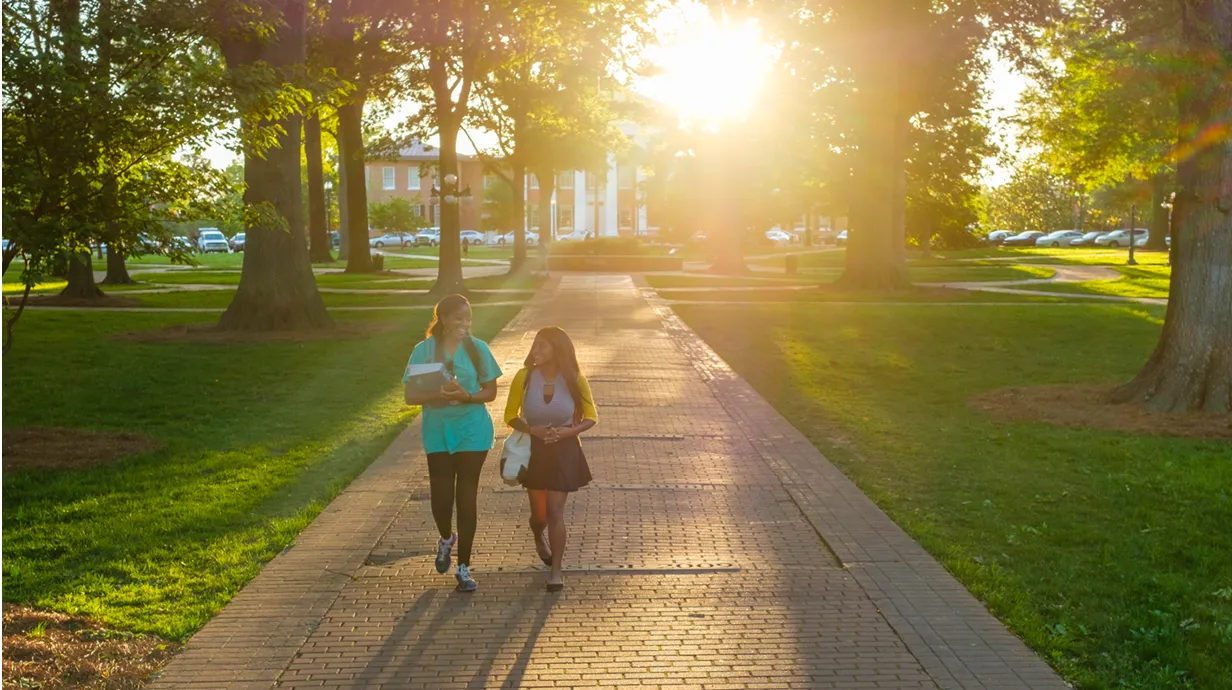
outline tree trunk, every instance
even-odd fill
[[[524,267],[526,260],[526,230],[527,220],[525,200],[527,183],[526,178],[526,167],[519,154],[516,152],[511,158],[512,185],[513,189],[512,210],[511,215],[515,218],[513,252],[510,263],[510,273],[516,273]]]
[[[1182,98],[1179,150],[1193,149],[1194,153],[1178,162],[1177,229],[1172,241],[1175,260],[1171,276],[1169,302],[1162,334],[1156,349],[1136,378],[1113,393],[1114,400],[1139,402],[1151,410],[1165,412],[1202,411],[1227,414],[1232,410],[1232,148],[1219,138],[1201,140],[1204,125],[1225,118],[1232,109],[1232,84],[1213,74],[1204,82],[1195,83]],[[1205,0],[1183,6],[1183,37],[1192,55],[1232,54],[1232,0]]]
[[[333,261],[329,235],[327,230],[326,215],[327,211],[325,197],[321,134],[319,115],[314,114],[304,119],[304,146],[307,163],[310,259],[312,263],[327,263]]]
[[[852,207],[844,272],[836,283],[848,289],[886,291],[903,289],[909,285],[905,256],[905,152],[909,121],[900,106],[901,92],[899,59],[894,51],[888,51],[870,59],[870,68],[864,73],[861,88],[865,93],[858,101],[860,119],[856,136],[858,148],[853,170],[854,189],[860,190]]]
[[[440,242],[439,249],[438,277],[429,294],[440,297],[451,294],[465,294],[466,290],[461,263],[459,200],[452,203],[445,203],[443,193],[439,209]],[[457,138],[460,123],[456,117],[449,115],[441,118],[439,170],[441,181],[449,174],[458,175]]]
[[[346,215],[348,251],[346,273],[368,273],[373,271],[368,241],[369,241],[366,185],[364,168],[365,157],[362,133],[362,116],[364,101],[362,96],[356,95],[353,102],[338,108],[341,177],[345,177],[344,196],[340,197],[346,207]]]
[[[300,162],[301,158],[301,117],[292,115],[274,123],[280,126],[275,145],[261,155],[250,149],[245,151],[244,169],[246,188],[244,199],[246,206],[264,208],[267,212],[254,224],[247,225],[245,255],[237,295],[220,320],[220,327],[227,330],[250,331],[302,330],[330,328],[333,324],[317,289],[308,257],[304,225]],[[243,38],[223,41],[223,52],[229,69],[238,70],[260,61],[287,75],[303,65],[305,59],[307,0],[275,0],[271,5],[280,12],[283,23],[271,39]]]
[[[343,171],[343,163],[344,157],[341,153],[342,148],[339,141],[338,194],[337,200],[338,210],[339,251],[338,256],[339,260],[349,261],[350,252],[349,243],[349,220],[348,207],[346,202],[348,186],[346,180],[346,176]]]
[[[1155,176],[1152,180],[1152,213],[1149,225],[1149,233],[1145,249],[1155,251],[1168,251],[1167,238],[1169,230],[1169,216],[1168,209],[1164,207],[1168,189],[1168,176],[1161,174]]]
[[[107,272],[102,284],[107,285],[127,285],[134,284],[137,282],[132,279],[127,270],[124,254],[118,244],[109,244],[106,260],[107,260]]]
[[[102,298],[104,294],[96,283],[93,270],[92,253],[87,251],[73,253],[68,259],[67,285],[59,294],[65,297],[85,299],[95,299]]]

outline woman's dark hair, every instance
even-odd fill
[[[564,380],[567,388],[575,404],[575,418],[579,416],[582,403],[582,397],[578,382],[580,375],[580,367],[578,363],[574,344],[566,332],[558,327],[552,326],[541,329],[536,335],[535,340],[544,339],[552,346],[560,375]],[[533,354],[528,354],[524,364],[527,371],[527,383],[530,374],[534,369],[534,363]]]
[[[426,331],[425,337],[434,338],[439,342],[444,331],[444,320],[462,308],[471,306],[468,299],[460,294],[451,294],[441,299],[435,306],[432,320]],[[485,373],[481,370],[481,360],[473,338],[466,338],[461,342],[481,382]],[[443,360],[444,353],[434,345],[434,359],[439,362]]]

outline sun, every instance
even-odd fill
[[[751,110],[772,64],[772,53],[754,22],[738,23],[715,19],[705,9],[680,13],[659,30],[660,45],[648,51],[647,58],[662,71],[644,82],[637,90],[673,109],[683,123],[707,127],[745,120]]]

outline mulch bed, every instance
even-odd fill
[[[379,321],[357,321],[338,321],[332,329],[281,331],[239,331],[223,330],[216,324],[184,324],[158,329],[125,333],[112,336],[116,340],[132,342],[151,343],[255,344],[268,343],[294,343],[339,340],[371,336],[397,328],[395,323]]]
[[[994,417],[1010,421],[1029,421],[1050,423],[1069,427],[1088,428],[1150,435],[1221,439],[1232,438],[1232,415],[1203,413],[1165,414],[1151,412],[1133,403],[1109,403],[1112,386],[1081,384],[1004,388],[976,396],[968,402],[972,408]]]
[[[39,688],[49,690],[88,688],[113,690],[140,688],[150,676],[163,668],[181,645],[155,636],[139,635],[113,630],[89,619],[42,611],[24,606],[5,603],[3,609],[3,688]]]
[[[141,434],[111,432],[49,427],[23,427],[3,430],[3,472],[8,473],[30,469],[53,470],[78,469],[112,463],[127,457],[157,450],[163,446],[161,442]]]

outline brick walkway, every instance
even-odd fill
[[[656,295],[627,276],[568,275],[546,287],[492,344],[508,375],[516,371],[540,325],[559,324],[573,334],[600,407],[602,423],[585,440],[596,482],[571,500],[565,593],[547,595],[528,529],[524,494],[500,483],[493,457],[485,470],[473,567],[481,590],[469,595],[453,592],[453,575],[437,575],[432,566],[435,539],[417,424],[410,429],[188,644],[153,687],[564,688],[607,686],[729,688],[1062,688],[1066,685],[863,495],[682,323]]]

